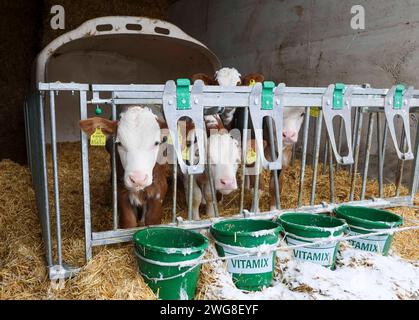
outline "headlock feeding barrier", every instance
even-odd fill
[[[349,170],[351,176],[349,201],[344,204],[381,208],[412,205],[419,182],[419,130],[412,120],[419,111],[419,90],[398,85],[388,89],[377,89],[364,85],[331,84],[327,87],[288,87],[284,84],[275,85],[271,82],[257,83],[251,87],[234,87],[206,86],[200,79],[191,85],[186,79],[169,80],[163,85],[114,85],[71,83],[38,83],[36,92],[30,96],[25,105],[25,117],[28,157],[42,230],[50,278],[61,278],[70,276],[78,270],[69,266],[63,261],[61,230],[61,218],[57,150],[56,112],[60,107],[56,102],[56,94],[71,94],[78,97],[79,119],[86,119],[96,109],[109,108],[112,119],[116,120],[121,106],[132,105],[156,105],[163,111],[176,151],[173,158],[173,178],[176,183],[178,165],[183,173],[189,176],[188,198],[192,198],[194,176],[207,171],[211,174],[205,151],[205,127],[204,114],[216,112],[221,105],[243,109],[243,128],[253,127],[252,133],[243,130],[241,147],[242,157],[241,172],[243,177],[251,172],[245,163],[248,137],[253,134],[256,140],[256,166],[275,172],[282,169],[282,138],[283,112],[285,108],[305,108],[300,152],[293,155],[301,158],[298,201],[297,208],[283,210],[281,206],[277,175],[275,179],[276,211],[259,212],[259,187],[254,187],[252,208],[244,208],[244,178],[241,185],[241,204],[236,216],[220,217],[216,209],[216,218],[196,221],[192,219],[192,209],[190,200],[187,220],[179,218],[176,206],[177,193],[173,191],[173,204],[172,221],[169,225],[194,230],[209,228],[214,222],[226,219],[252,218],[271,220],[285,212],[325,213],[333,211],[338,205],[335,195],[334,174],[336,167]],[[89,138],[80,130],[85,246],[86,261],[92,258],[92,247],[131,241],[134,233],[143,228],[123,229],[118,228],[116,159],[114,145],[111,156],[112,162],[113,226],[112,230],[96,232],[92,230],[89,172]],[[187,117],[194,121],[197,147],[200,151],[197,161],[185,161],[177,134],[178,119]],[[393,142],[398,159],[396,178],[396,191],[393,197],[384,197],[384,165],[386,157],[386,144]],[[321,146],[323,145],[328,161],[323,161],[329,168],[330,201],[315,205],[316,181],[319,168]],[[377,169],[378,197],[366,199],[366,183],[369,176],[371,149],[375,143],[378,150]],[[309,205],[303,205],[303,198],[308,150],[308,145],[313,145],[312,175]],[[54,208],[50,208],[47,163],[47,133],[49,133],[52,153]],[[411,161],[411,170],[408,174],[409,195],[399,196],[406,161]],[[263,139],[264,119],[268,119],[269,144],[272,157],[265,157]],[[354,200],[358,170],[363,161],[360,200]],[[362,129],[364,116],[368,118],[364,158],[361,160]],[[314,136],[310,135],[310,112],[314,105],[317,113],[314,129]],[[397,117],[403,122],[402,130],[394,123]],[[322,139],[322,125],[324,121],[326,133]],[[53,211],[55,216],[55,225],[51,224]],[[260,182],[256,174],[256,186]],[[214,186],[211,192],[215,200]],[[373,132],[377,138],[373,142]],[[191,156],[195,152],[191,146]]]

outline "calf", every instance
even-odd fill
[[[207,85],[218,85],[224,87],[229,87],[242,85],[246,86],[250,85],[255,82],[263,82],[264,78],[263,75],[256,73],[249,74],[243,77],[241,75],[235,68],[225,68],[227,67],[217,70],[213,78],[203,73],[196,74],[192,76],[192,82],[193,82],[199,79],[203,81]],[[224,128],[230,130],[234,127],[234,115],[237,108],[231,107],[225,107],[223,112],[221,113],[221,117],[223,124]]]
[[[145,225],[160,224],[162,215],[162,203],[167,191],[167,164],[157,164],[157,158],[162,141],[161,128],[164,124],[158,120],[149,108],[136,106],[129,108],[121,114],[119,121],[113,121],[102,118],[95,117],[80,121],[80,126],[83,131],[90,136],[99,127],[107,136],[107,151],[111,151],[113,140],[111,136],[116,136],[115,142],[117,146],[117,191],[119,222],[120,228],[132,228],[137,226],[137,209],[141,210]]]
[[[300,129],[304,119],[305,108],[301,107],[302,108],[284,108],[283,117],[283,121],[282,140],[283,144],[282,153],[282,169],[287,168],[291,162],[292,150],[293,145],[297,142]],[[271,195],[270,200],[270,209],[272,210],[276,209],[276,198],[274,184],[274,176],[272,173],[270,180],[269,191]],[[272,159],[269,147],[269,143],[264,142],[264,151],[267,161]],[[255,181],[254,176],[250,176],[247,184],[247,188],[250,189],[254,187]],[[282,194],[282,177],[281,170],[277,171],[279,182],[279,190]],[[267,130],[264,130],[264,137],[267,142],[268,140],[268,135]],[[263,186],[260,184],[259,188],[263,193]],[[251,146],[255,150],[255,146]],[[254,165],[247,165],[250,167]]]
[[[284,108],[283,117],[283,124],[282,137],[283,141],[282,160],[282,169],[286,169],[289,165],[291,161],[293,145],[298,141],[299,131],[304,120],[305,108],[301,107],[299,108]],[[269,188],[271,196],[270,201],[270,209],[275,211],[276,207],[276,198],[274,184],[274,175],[272,174],[270,178],[270,186]],[[281,170],[277,172],[279,180],[279,189],[280,195],[282,192],[282,179]]]
[[[237,170],[241,160],[241,153],[238,142],[224,127],[219,115],[205,116],[205,121],[208,134],[207,140],[208,156],[215,189],[216,193],[222,195],[227,195],[238,188],[236,176]],[[192,203],[193,215],[193,220],[200,220],[199,209],[201,204],[206,204],[206,215],[213,218],[215,213],[212,203],[212,195],[207,172],[195,176],[193,188],[193,199]],[[187,179],[183,176],[185,190],[187,190]],[[193,128],[191,125],[187,129],[187,136]]]

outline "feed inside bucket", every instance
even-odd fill
[[[345,220],[349,226],[348,231],[348,235],[353,236],[382,231],[398,227],[403,223],[403,218],[390,212],[383,210],[358,206],[352,206],[342,205],[335,209],[334,211],[337,217]],[[366,251],[380,253],[387,256],[393,238],[393,234],[383,234],[381,235],[374,235],[348,240],[354,248]]]
[[[191,300],[194,296],[201,266],[199,262],[203,256],[208,245],[208,239],[199,233],[179,228],[163,227],[151,227],[138,231],[134,236],[135,251],[140,274],[144,277],[145,281],[157,296],[161,300]]]
[[[275,251],[272,250],[277,246],[279,234],[281,227],[276,223],[271,221],[247,219],[234,219],[219,222],[212,225],[210,231],[216,243],[216,248],[219,255],[223,257],[226,256],[241,255],[236,258],[227,259],[227,269],[232,275],[233,281],[237,288],[244,290],[255,291],[261,290],[272,283],[275,259]]]
[[[337,237],[342,236],[347,226],[344,222],[336,218],[324,215],[304,213],[286,213],[278,217],[278,221],[284,229],[285,233],[285,240],[287,244],[291,246],[296,245],[302,245],[306,243],[311,243],[324,240],[330,237]],[[302,261],[315,263],[326,267],[335,268],[336,255],[339,245],[338,241],[332,242],[322,243],[308,246],[304,246],[293,249],[293,255],[295,259]]]

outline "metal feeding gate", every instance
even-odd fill
[[[410,115],[419,110],[419,90],[396,85],[390,89],[375,89],[363,86],[338,84],[323,88],[287,87],[283,84],[276,86],[271,82],[259,83],[252,87],[236,87],[204,86],[200,80],[190,87],[188,81],[168,81],[165,85],[95,85],[68,83],[39,83],[38,92],[29,99],[25,107],[25,120],[29,161],[42,228],[50,278],[67,277],[78,270],[66,265],[62,258],[62,247],[60,221],[61,214],[59,189],[55,114],[58,107],[55,102],[55,95],[67,90],[79,96],[80,119],[87,119],[88,107],[107,106],[111,109],[112,118],[117,119],[118,107],[122,105],[162,105],[169,129],[172,134],[177,157],[173,167],[175,180],[178,162],[182,171],[189,174],[189,179],[207,169],[203,158],[197,163],[186,163],[182,157],[177,136],[177,120],[182,117],[190,117],[195,123],[196,128],[204,128],[204,112],[220,106],[244,108],[243,127],[248,128],[248,121],[252,122],[257,143],[257,154],[256,165],[274,171],[281,169],[283,108],[306,107],[302,133],[301,171],[299,185],[298,208],[282,210],[277,200],[277,210],[268,212],[258,212],[258,192],[254,191],[252,211],[243,209],[244,178],[242,182],[240,213],[231,218],[246,217],[270,219],[282,212],[302,211],[316,213],[329,212],[337,206],[334,195],[333,155],[338,166],[346,166],[351,173],[350,204],[372,207],[388,207],[412,205],[419,181],[419,131],[416,127],[416,137],[413,144],[410,129]],[[133,233],[139,229],[118,229],[117,213],[115,147],[112,157],[113,220],[113,230],[93,232],[91,226],[89,167],[89,138],[81,132],[81,159],[83,178],[85,245],[86,261],[92,258],[92,247],[102,245],[131,241]],[[383,183],[383,170],[388,131],[394,144],[399,160],[399,171],[396,178],[397,191],[394,197],[384,198]],[[301,206],[304,189],[304,174],[306,166],[309,141],[309,130],[310,110],[311,106],[319,106],[314,135],[312,188],[309,206]],[[321,144],[326,145],[325,150],[329,154],[330,186],[331,196],[330,203],[314,204]],[[46,113],[49,113],[52,155],[55,216],[56,254],[57,259],[53,259],[52,230],[49,201],[46,149]],[[373,144],[373,131],[377,133],[379,198],[365,199],[366,182],[368,174],[370,151]],[[360,201],[354,201],[355,179],[360,159],[361,131],[364,117],[368,117],[368,130],[366,138],[363,174]],[[193,221],[190,206],[187,220],[178,219],[176,211],[176,192],[174,192],[173,205],[173,221],[170,225],[191,229],[208,228],[213,221],[208,220]],[[264,117],[270,117],[268,121],[271,155],[278,154],[275,161],[270,162],[264,158],[262,124]],[[408,196],[399,196],[404,161],[413,161]],[[394,121],[395,116],[400,116],[405,127],[398,142]],[[197,135],[197,144],[202,151],[205,141],[202,133]],[[333,117],[340,117],[336,140]],[[325,141],[321,141],[322,125],[324,121],[327,135]],[[349,146],[347,155],[341,155],[343,143]],[[242,143],[242,159],[246,156],[246,143]],[[248,169],[242,160],[241,171],[246,175]],[[278,180],[275,180],[275,191],[279,200]],[[241,141],[247,141],[248,133],[245,129]],[[381,130],[381,123],[384,119],[384,130]],[[191,197],[192,188],[188,188]],[[104,94],[109,98],[101,98]],[[343,140],[343,132],[347,138]]]

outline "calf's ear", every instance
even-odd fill
[[[193,83],[197,80],[201,80],[203,81],[205,85],[215,85],[216,83],[216,81],[211,77],[206,74],[202,73],[197,73],[199,74],[194,74],[191,78],[192,83]]]
[[[82,131],[83,131],[89,136],[91,136],[97,128],[101,128],[102,132],[106,135],[110,135],[115,134],[117,129],[118,121],[115,121],[102,118],[98,117],[94,117],[83,120],[79,120],[79,125]]]
[[[263,75],[258,73],[252,73],[245,76],[241,77],[241,81],[243,86],[248,86],[253,82],[261,82],[261,84],[264,80],[265,79]]]
[[[157,119],[158,124],[161,130],[165,129],[169,129],[168,128],[166,121],[165,121],[161,119]]]

